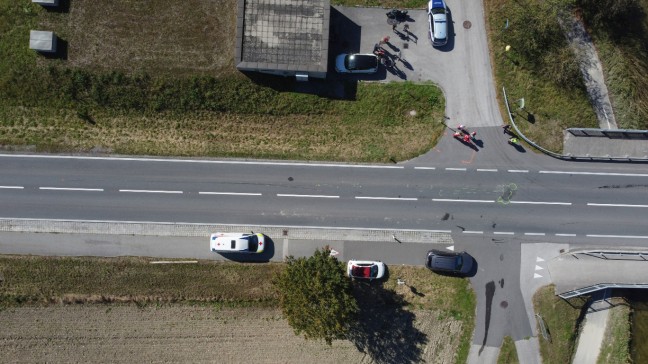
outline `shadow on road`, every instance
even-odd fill
[[[384,289],[377,281],[372,284],[354,284],[354,292],[360,308],[359,319],[355,325],[351,327],[348,338],[356,347],[360,351],[366,353],[375,363],[418,363],[422,361],[422,347],[427,341],[426,335],[414,327],[415,316],[412,312],[404,309],[405,305],[404,299],[394,291]]]

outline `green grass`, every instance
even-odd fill
[[[514,341],[508,336],[506,336],[503,341],[498,358],[497,363],[500,364],[519,364],[519,361]]]
[[[382,285],[386,289],[393,290],[403,296],[412,309],[438,310],[442,313],[439,319],[450,317],[462,323],[462,335],[454,363],[465,363],[469,353],[471,340],[475,322],[476,298],[468,280],[434,274],[427,269],[422,267],[389,266],[389,279]],[[397,285],[398,278],[405,280],[405,285]]]
[[[598,122],[587,96],[573,55],[570,50],[557,22],[556,8],[567,5],[570,0],[562,0],[549,2],[534,0],[513,1],[509,0],[486,0],[485,7],[488,33],[491,49],[492,60],[498,92],[505,86],[513,109],[515,100],[525,98],[525,110],[516,112],[516,123],[527,137],[545,148],[557,152],[562,151],[563,129],[573,127],[598,127]],[[506,107],[501,105],[502,114],[506,116]],[[508,18],[509,22],[508,30],[503,28]],[[510,52],[504,51],[507,45],[511,46]]]
[[[574,353],[579,330],[579,320],[581,313],[580,308],[585,301],[577,299],[573,300],[574,307],[554,294],[554,286],[550,285],[539,289],[535,294],[533,299],[535,312],[543,318],[551,337],[551,342],[546,341],[539,333],[540,350],[543,362],[548,364],[559,363],[569,363]],[[540,334],[540,327],[537,329]]]
[[[143,7],[139,1],[123,0],[108,15],[99,3],[87,0],[74,1],[69,13],[46,12],[32,3],[0,0],[0,18],[4,27],[0,33],[0,143],[6,149],[26,149],[45,152],[101,152],[131,154],[353,161],[358,162],[387,162],[415,157],[433,147],[443,130],[442,122],[445,103],[441,91],[433,84],[393,83],[359,83],[352,101],[329,98],[332,86],[318,80],[319,95],[290,92],[297,86],[293,79],[259,77],[255,82],[241,74],[233,67],[233,32],[214,30],[212,13],[193,10],[212,4],[206,0],[190,0],[191,4],[170,14],[165,6]],[[41,26],[53,30],[68,43],[68,60],[46,59],[27,49],[29,29]],[[221,0],[222,15],[218,17],[224,30],[235,25],[235,7],[231,1]],[[161,45],[155,29],[171,35]],[[131,22],[133,15],[151,20],[141,24]],[[102,39],[100,47],[95,39]]]
[[[609,316],[606,331],[604,335],[600,353],[598,358],[597,363],[602,364],[627,364],[632,362],[630,355],[630,349],[631,331],[630,316],[631,308],[626,304],[621,304],[609,309]]]

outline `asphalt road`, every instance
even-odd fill
[[[617,164],[604,166],[565,164],[561,168],[525,169],[395,165],[382,166],[273,162],[141,159],[0,155],[0,204],[5,207],[1,217],[240,224],[321,226],[332,227],[429,229],[472,235],[489,235],[529,240],[562,241],[566,238],[593,243],[613,237],[618,241],[648,242],[648,233],[644,225],[648,206],[648,170],[637,171],[636,167]]]

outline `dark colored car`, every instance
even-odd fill
[[[472,257],[467,252],[449,252],[437,250],[430,250],[427,255],[426,263],[426,267],[433,271],[438,272],[461,275],[466,275],[470,273],[472,269],[474,261]]]
[[[338,73],[375,73],[378,69],[378,57],[373,54],[339,54],[336,59],[335,68]]]

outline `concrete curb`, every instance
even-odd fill
[[[173,222],[133,222],[81,220],[16,219],[0,219],[0,232],[58,233],[123,235],[166,236],[191,237],[206,237],[210,234],[217,231],[228,232],[261,232],[274,239],[287,238],[292,239],[346,241],[392,241],[396,239],[402,242],[413,243],[431,243],[454,244],[450,232],[429,230],[393,229],[375,229],[324,227],[274,226],[223,224],[208,224]]]

